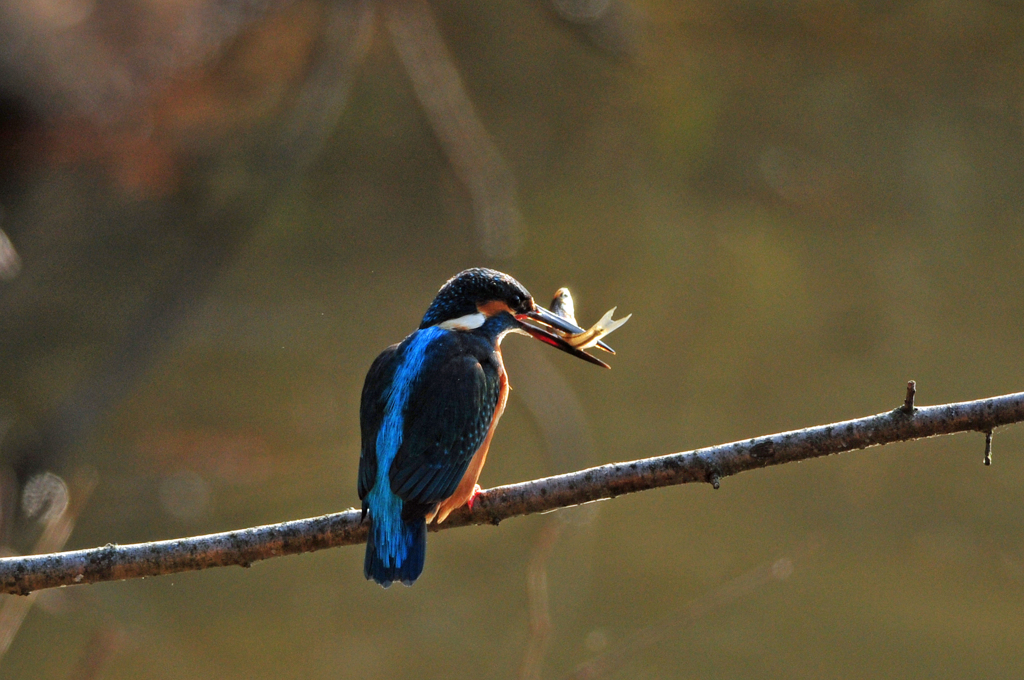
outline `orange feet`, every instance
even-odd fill
[[[481,493],[481,488],[479,484],[475,484],[472,493],[467,501],[467,505],[472,512],[474,504],[476,497]]]

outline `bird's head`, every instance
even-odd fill
[[[589,362],[608,367],[604,362],[570,345],[563,339],[543,328],[525,323],[528,318],[567,333],[582,333],[581,328],[537,305],[528,291],[514,278],[492,269],[474,268],[460,272],[442,286],[427,311],[420,325],[420,329],[436,326],[449,330],[469,332],[481,330],[490,331],[498,338],[506,332],[521,332]]]

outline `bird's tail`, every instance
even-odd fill
[[[407,586],[411,586],[423,571],[426,551],[426,520],[422,517],[406,520],[402,520],[392,525],[397,531],[390,532],[379,531],[377,526],[371,526],[368,537],[364,563],[364,576],[387,588],[396,580]]]

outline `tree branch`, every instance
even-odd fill
[[[901,441],[966,431],[989,432],[995,427],[1024,421],[1024,392],[980,400],[929,407],[915,407],[909,414],[902,406],[880,415],[755,438],[671,455],[600,466],[576,472],[490,489],[479,494],[472,510],[465,507],[453,513],[444,524],[429,527],[434,531],[471,525],[496,524],[509,517],[543,512],[650,489],[699,481],[718,486],[721,479],[739,472]],[[352,509],[336,514],[210,535],[123,546],[109,544],[104,547],[52,554],[0,559],[0,593],[26,594],[39,589],[168,574],[229,565],[248,566],[258,560],[366,542],[367,526],[360,521],[360,511]]]

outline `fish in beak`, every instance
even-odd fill
[[[551,332],[544,328],[526,323],[524,319],[534,320],[568,334],[584,333],[582,329],[541,307],[536,307],[531,312],[515,315],[522,331],[539,340],[556,348],[593,364],[607,368],[611,368],[608,364],[582,350],[575,347],[562,337]]]
[[[631,314],[615,321],[612,317],[617,308],[613,308],[602,316],[598,322],[586,330],[574,333],[558,332],[568,343],[581,350],[585,350],[595,346],[614,355],[615,351],[600,339],[609,334],[623,325],[631,318]],[[571,324],[577,325],[574,310],[574,304],[570,291],[566,288],[560,288],[555,294],[551,304],[551,310],[554,314]]]

